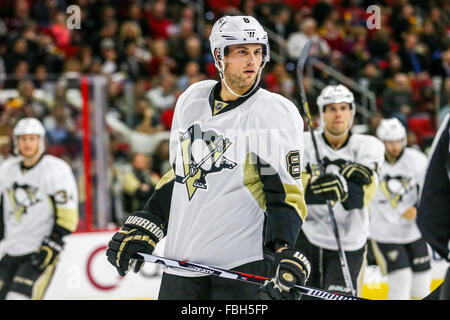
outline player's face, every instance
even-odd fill
[[[229,86],[233,89],[245,92],[250,87],[254,84],[260,67],[262,63],[263,50],[261,44],[245,44],[241,45],[228,46],[228,53],[224,59],[225,65],[225,78]]]
[[[384,141],[386,153],[392,158],[398,158],[400,155],[403,149],[403,141],[401,140],[395,140],[391,141]]]
[[[340,135],[346,132],[349,128],[350,122],[352,118],[352,111],[349,103],[343,102],[340,103],[333,103],[325,106],[323,112],[323,120],[325,124],[325,129],[334,135]]]
[[[38,153],[39,149],[40,138],[39,135],[29,134],[26,135],[22,135],[18,136],[17,142],[18,144],[18,148],[21,155],[26,158],[32,158]]]

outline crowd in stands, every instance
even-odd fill
[[[362,83],[375,94],[377,109],[371,117],[367,132],[373,133],[379,120],[384,117],[398,117],[408,130],[408,145],[426,150],[444,114],[450,110],[450,2],[443,0],[381,0],[377,1],[335,0],[287,0],[283,1],[245,0],[204,0],[204,12],[197,12],[197,1],[135,0],[18,0],[0,2],[0,91],[15,90],[16,95],[0,101],[0,162],[11,152],[12,129],[18,119],[24,116],[35,116],[41,119],[47,130],[48,152],[64,158],[74,165],[81,154],[82,103],[77,74],[103,75],[107,76],[107,112],[126,124],[131,131],[152,135],[170,130],[174,106],[179,95],[191,84],[204,79],[219,79],[210,50],[208,37],[213,23],[224,14],[244,14],[253,16],[283,41],[270,40],[273,53],[285,53],[284,60],[272,60],[265,68],[260,85],[285,96],[299,105],[295,71],[289,64],[295,63],[306,41],[311,38],[314,42],[311,55],[357,82]],[[167,169],[168,142],[163,139],[149,155],[148,170],[151,177],[163,175]],[[111,162],[132,162],[136,157],[135,152],[109,127]],[[69,29],[66,22],[69,15],[66,11],[71,4],[80,7],[80,28]],[[366,10],[372,3],[378,6],[380,28],[369,29],[366,24],[370,14]],[[315,98],[319,92],[308,77],[305,81],[309,102],[316,113]],[[324,82],[332,81],[318,71],[315,76]]]

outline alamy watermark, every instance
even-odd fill
[[[369,30],[378,29],[382,28],[381,27],[381,10],[379,6],[377,5],[371,5],[367,8],[366,13],[370,14],[366,21],[366,25]]]
[[[79,6],[77,5],[71,5],[67,7],[66,12],[68,16],[66,20],[66,25],[68,29],[73,30],[77,29],[77,30],[81,29],[81,10]]]

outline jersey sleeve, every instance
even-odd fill
[[[384,154],[385,150],[384,145],[381,141],[374,137],[366,135],[359,137],[365,139],[357,142],[358,150],[354,157],[354,162],[368,167],[373,173],[370,184],[362,186],[352,182],[348,182],[348,192],[349,196],[343,205],[346,210],[356,209],[360,209],[369,207],[370,203],[376,195],[379,183],[379,179],[380,169],[384,161]]]
[[[78,192],[75,178],[71,168],[67,163],[59,162],[56,168],[52,168],[53,175],[51,177],[48,190],[48,195],[53,205],[55,217],[55,224],[53,230],[55,232],[62,236],[69,234],[76,230],[79,218],[78,197]]]
[[[263,208],[266,214],[265,246],[273,250],[273,243],[278,240],[294,246],[299,231],[307,213],[301,177],[303,158],[303,122],[300,114],[295,106],[288,99],[276,96],[272,100],[256,107],[256,114],[249,122],[250,142],[251,164],[255,166],[263,193]]]
[[[450,161],[449,116],[447,116],[436,136],[431,149],[430,158],[428,165],[419,203],[417,219],[417,225],[425,239],[436,252],[443,258],[450,262],[450,212],[448,208],[450,207]]]

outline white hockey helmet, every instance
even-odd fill
[[[253,16],[223,16],[213,25],[209,39],[210,41],[211,51],[214,58],[216,68],[218,69],[221,77],[223,77],[224,65],[223,61],[225,54],[225,48],[232,45],[245,44],[261,44],[263,48],[263,59],[260,71],[270,59],[270,53],[268,36],[259,22]],[[217,49],[219,58],[220,59],[216,59],[215,53]]]
[[[349,130],[352,126],[354,118],[356,111],[356,107],[354,101],[354,96],[352,92],[345,86],[341,84],[337,85],[328,85],[322,89],[321,93],[317,98],[316,103],[318,107],[321,121],[323,126],[323,111],[325,106],[334,103],[339,103],[344,102],[349,103],[352,111],[352,117]]]
[[[402,123],[396,118],[391,118],[387,119],[382,119],[379,124],[377,128],[376,133],[377,137],[382,141],[391,141],[402,140],[404,146],[406,146],[407,141],[407,137],[406,130]]]
[[[17,140],[18,136],[23,135],[34,134],[39,136],[40,140],[39,149],[38,153],[39,155],[43,153],[45,149],[45,128],[38,119],[29,117],[28,118],[24,118],[18,121],[16,125],[13,130],[14,152],[19,155]]]

